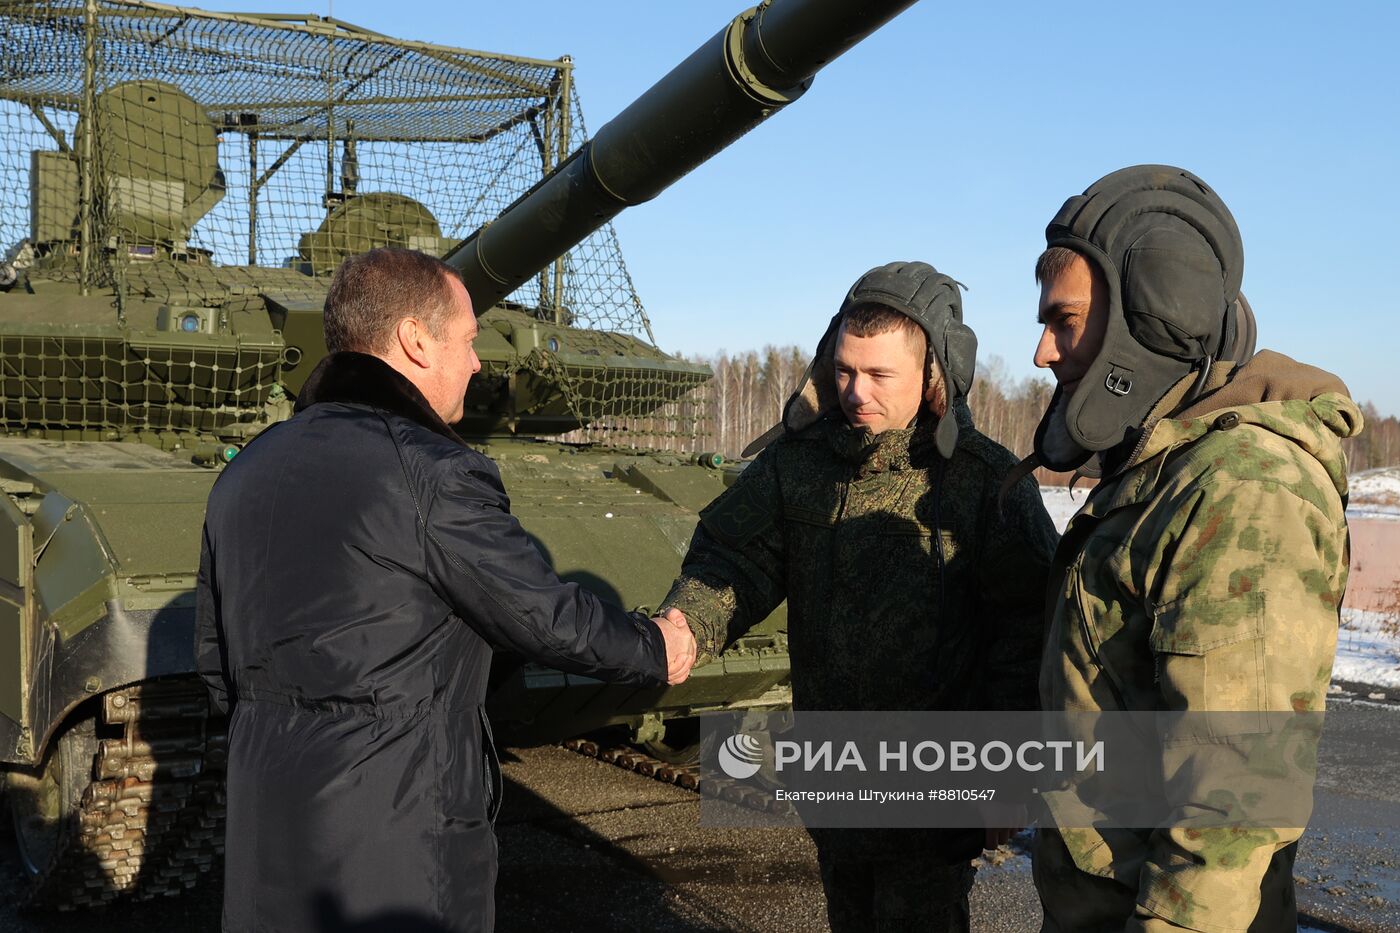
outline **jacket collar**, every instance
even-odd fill
[[[938,418],[928,415],[913,426],[905,428],[888,430],[875,436],[868,430],[855,428],[843,419],[834,416],[829,419],[830,429],[828,436],[831,447],[839,459],[856,466],[861,476],[885,472],[893,472],[931,466],[938,456],[935,440]]]
[[[410,420],[461,445],[467,446],[461,437],[438,416],[415,385],[384,361],[373,355],[349,351],[341,351],[329,355],[320,362],[307,379],[293,407],[298,412],[320,403],[333,402],[366,405]]]
[[[1322,462],[1337,456],[1336,443],[1360,431],[1361,419],[1344,383],[1334,375],[1266,349],[1229,374],[1228,380],[1183,410],[1152,420],[1146,426],[1146,435],[1127,467],[1132,467],[1164,451],[1195,440],[1216,426],[1223,414],[1234,414],[1225,424],[1255,423],[1292,441]]]
[[[1365,420],[1340,379],[1329,373],[1297,362],[1267,349],[1233,372],[1229,379],[1183,410],[1150,421],[1124,465],[1107,475],[1090,497],[1082,512],[1099,516],[1152,495],[1157,487],[1157,479],[1172,451],[1189,446],[1211,431],[1230,430],[1242,424],[1254,425],[1290,443],[1321,464],[1340,496],[1347,493],[1346,463],[1340,441],[1359,433]]]

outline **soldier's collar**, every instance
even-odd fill
[[[829,437],[833,450],[841,460],[859,466],[862,474],[904,470],[912,467],[931,465],[938,456],[935,441],[938,419],[928,416],[911,427],[886,431],[878,435],[872,435],[868,429],[856,428],[844,421],[833,421]]]

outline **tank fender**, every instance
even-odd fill
[[[151,610],[126,610],[115,600],[108,600],[105,614],[69,639],[60,641],[55,626],[44,626],[39,633],[35,671],[29,699],[30,731],[35,737],[27,749],[8,743],[0,749],[0,761],[33,765],[41,761],[46,746],[66,718],[80,703],[111,690],[162,677],[194,674],[195,607],[175,606]]]

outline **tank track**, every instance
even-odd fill
[[[580,754],[668,784],[674,784],[703,796],[713,797],[746,808],[788,817],[795,812],[790,802],[777,800],[768,792],[728,778],[701,777],[699,766],[692,764],[671,764],[650,756],[630,746],[609,746],[585,739],[574,739],[560,743],[562,747]]]
[[[211,721],[205,689],[198,681],[187,680],[144,684],[103,695],[92,778],[46,872],[40,874],[25,904],[30,907],[65,910],[103,906],[120,900],[143,900],[184,892],[221,859],[224,846],[226,735],[222,723]],[[119,730],[120,738],[101,738]]]

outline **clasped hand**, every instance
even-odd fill
[[[668,669],[667,674],[667,682],[671,685],[680,684],[687,679],[696,659],[697,645],[685,616],[680,610],[673,607],[666,610],[664,614],[651,618],[661,631],[665,642]]]

